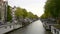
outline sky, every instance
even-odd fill
[[[15,6],[19,7],[24,8],[29,12],[29,11],[33,13],[34,14],[38,15],[40,17],[44,12],[44,7],[46,0],[8,0],[8,4],[13,7],[14,6]]]

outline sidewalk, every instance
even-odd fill
[[[15,24],[9,24],[7,25],[1,25],[0,28],[0,34],[2,34],[10,31],[18,28],[22,26],[18,24],[17,25]]]

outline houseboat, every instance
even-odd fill
[[[54,34],[60,34],[60,25],[53,25],[55,26],[51,26],[51,32]]]

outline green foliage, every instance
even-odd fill
[[[11,21],[12,20],[11,9],[9,8],[11,8],[8,4],[7,11],[7,21]]]
[[[17,17],[23,17],[23,13],[22,8],[17,7],[15,13]]]
[[[43,17],[47,17],[47,18],[51,17],[56,18],[60,17],[59,13],[60,15],[60,3],[59,5],[60,1],[60,0],[47,0],[45,7],[45,13],[41,16]]]
[[[33,14],[32,12],[28,12],[28,16],[27,17],[31,19],[36,18],[38,18],[38,16]]]
[[[18,8],[17,6],[16,11],[15,13],[18,18],[20,17],[25,18],[27,15],[27,10],[25,9],[20,8],[19,6]]]
[[[45,13],[39,18],[47,18],[46,14]]]
[[[27,13],[28,13],[26,9],[22,9],[23,14],[23,18],[26,18],[27,17]]]
[[[32,17],[34,16],[32,12],[28,12],[28,16],[26,17],[30,18],[34,18]]]
[[[36,15],[34,15],[34,18],[38,18],[38,16]]]
[[[16,11],[15,13],[19,20],[20,17],[24,18],[28,17],[26,18],[32,18],[30,19],[36,18],[39,16],[35,15],[31,12],[27,12],[27,10],[19,7],[18,8],[17,6]]]

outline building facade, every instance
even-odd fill
[[[5,23],[7,19],[7,10],[8,2],[3,0],[0,0],[0,22]]]
[[[11,13],[12,17],[12,22],[17,23],[16,16],[15,15],[16,7],[14,5],[14,7],[10,9],[12,9]]]

